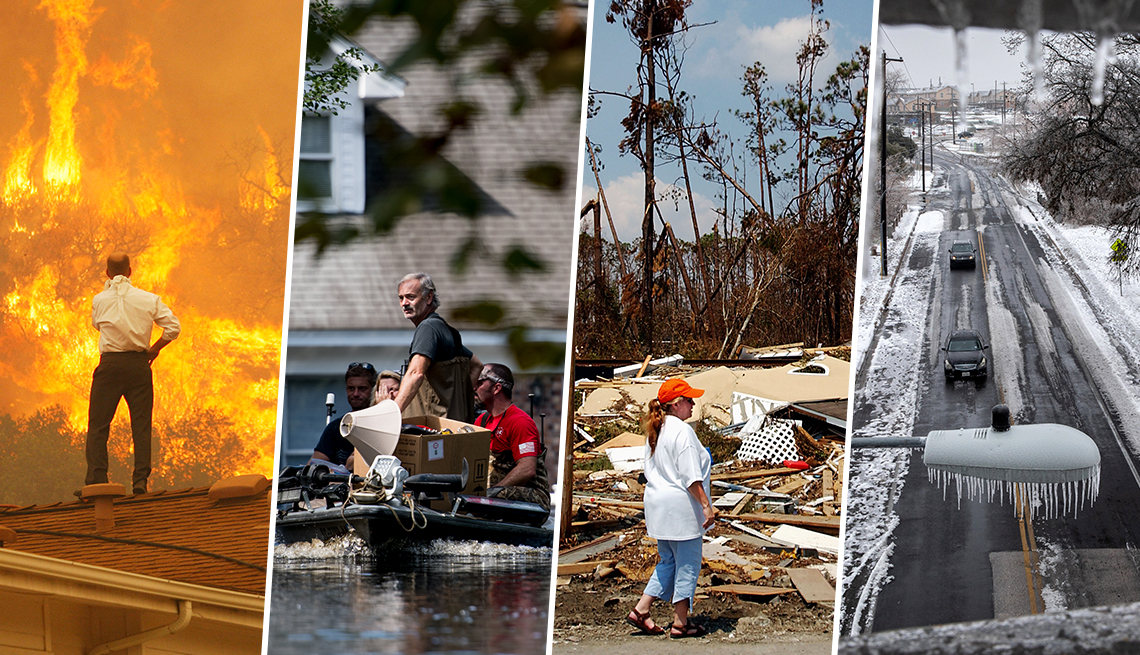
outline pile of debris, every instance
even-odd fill
[[[776,621],[786,631],[830,632],[832,626],[843,487],[845,421],[848,363],[824,353],[768,369],[723,366],[687,367],[677,357],[658,361],[656,371],[642,365],[634,376],[609,380],[578,380],[579,404],[575,420],[572,520],[559,545],[556,627],[563,638],[584,622],[629,633],[622,621],[658,562],[655,541],[646,535],[642,512],[644,439],[638,424],[647,401],[666,378],[680,377],[706,392],[698,401],[691,423],[713,456],[712,490],[719,518],[706,535],[695,619],[710,629],[740,636],[744,618],[762,616],[769,635]],[[782,608],[784,619],[775,620],[776,608]]]

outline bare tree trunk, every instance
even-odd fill
[[[665,222],[665,233],[669,240],[677,262],[688,299],[690,308],[690,322],[694,330],[696,329],[696,315],[695,311],[696,305],[696,301],[682,255],[671,226]],[[657,210],[660,215],[659,207]]]
[[[613,238],[619,261],[622,278],[622,280],[628,279],[628,271],[625,262],[623,249],[621,245],[611,213],[609,209],[604,190],[601,184],[592,143],[587,138],[586,142],[590,157],[591,165],[596,182],[603,208],[606,214]]]
[[[647,29],[646,39],[642,46],[642,54],[647,72],[646,95],[646,104],[643,111],[645,136],[644,161],[643,167],[645,180],[644,208],[642,226],[643,280],[642,311],[641,330],[645,348],[651,353],[653,348],[653,319],[652,284],[654,231],[652,209],[655,202],[655,170],[654,115],[656,99],[655,59],[653,49],[653,26],[656,9],[656,0],[644,0]]]

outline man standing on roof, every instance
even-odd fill
[[[374,366],[367,362],[354,362],[349,364],[345,374],[346,392],[346,399],[352,411],[357,411],[370,407],[373,403],[373,396],[378,374]],[[354,447],[350,441],[340,434],[340,420],[332,420],[326,426],[312,455],[312,460],[321,460],[351,468]]]
[[[411,273],[398,282],[398,297],[403,313],[416,327],[403,380],[395,400],[404,416],[438,416],[469,423],[474,420],[474,385],[483,366],[470,350],[463,346],[459,332],[450,326],[436,312],[440,304],[434,283],[427,273]]]
[[[120,399],[125,398],[129,411],[134,451],[133,494],[145,493],[151,468],[152,413],[154,392],[151,365],[161,350],[180,335],[180,322],[156,294],[133,287],[130,278],[132,271],[128,255],[118,252],[107,257],[105,289],[93,298],[92,323],[99,332],[100,361],[93,374],[90,396],[86,445],[87,470],[85,484],[108,483],[108,458],[107,445],[111,426]],[[152,345],[149,341],[154,324],[162,328],[163,333]]]
[[[474,391],[487,410],[474,423],[493,432],[490,445],[492,461],[486,496],[537,503],[549,512],[550,496],[544,461],[545,455],[534,420],[512,403],[513,376],[509,368],[501,364],[494,363],[483,366]]]

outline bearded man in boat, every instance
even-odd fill
[[[470,350],[463,346],[460,333],[448,324],[437,312],[440,300],[434,283],[429,275],[423,272],[406,275],[398,284],[398,297],[403,314],[416,326],[404,375],[395,400],[403,416],[438,416],[469,423],[474,420],[474,385],[483,366]]]

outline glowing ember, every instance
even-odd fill
[[[152,488],[210,483],[224,475],[272,472],[292,161],[280,144],[292,144],[303,2],[203,0],[192,3],[139,3],[126,0],[7,0],[0,12],[0,41],[18,45],[21,57],[0,60],[0,143],[7,144],[0,167],[0,425],[23,425],[41,410],[61,406],[67,423],[50,428],[82,450],[91,373],[98,361],[97,333],[90,324],[90,298],[103,288],[105,257],[115,249],[131,253],[135,286],[160,294],[182,321],[183,335],[154,362],[156,454]],[[111,430],[112,479],[128,480],[130,441],[126,408],[122,405]],[[57,471],[66,494],[82,482],[83,470]],[[186,35],[205,31],[210,39],[186,39]]]

